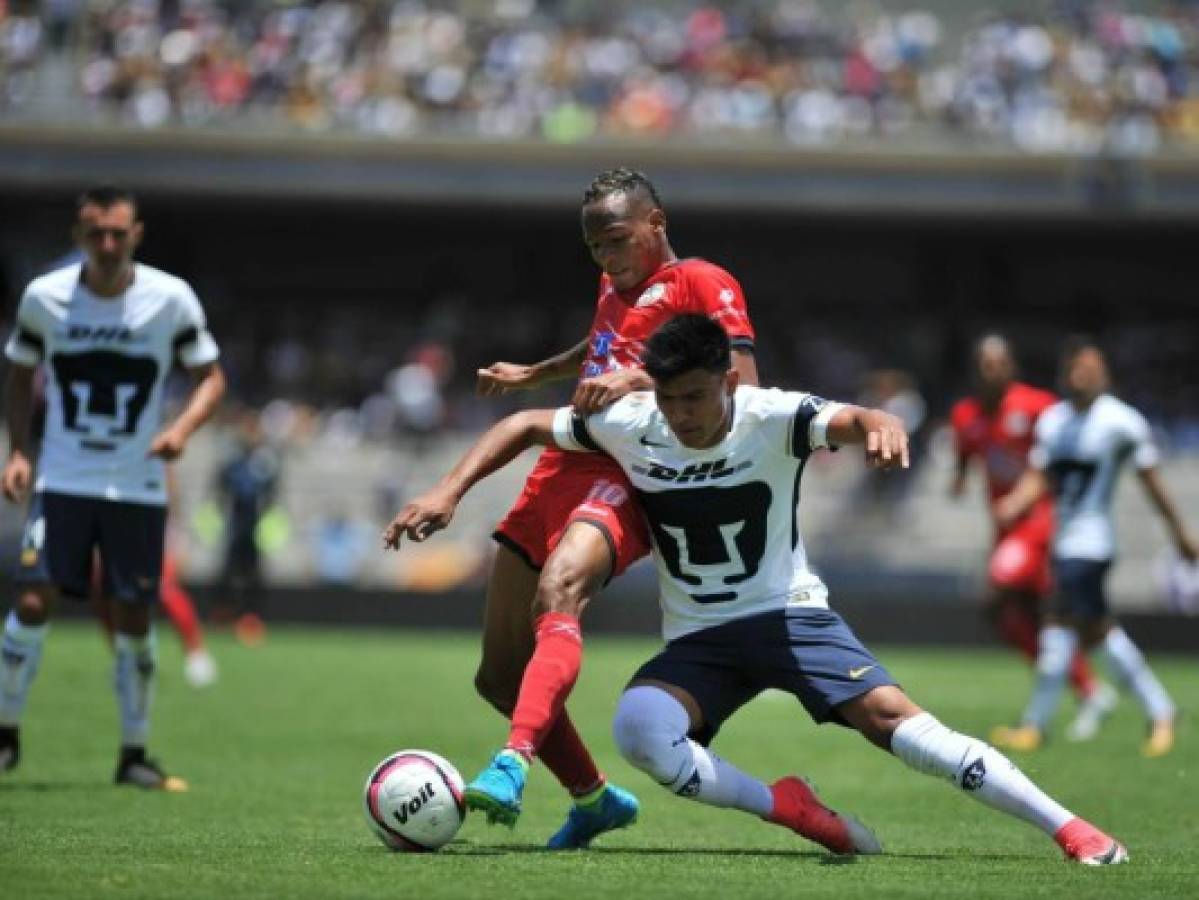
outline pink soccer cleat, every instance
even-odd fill
[[[1129,855],[1125,847],[1081,818],[1076,817],[1059,829],[1053,838],[1069,859],[1085,865],[1096,866],[1121,864],[1129,861]]]
[[[773,810],[766,820],[789,828],[801,836],[839,854],[878,854],[882,852],[881,845],[871,830],[853,817],[840,814],[826,807],[803,779],[793,776],[780,779],[770,787],[774,802]]]

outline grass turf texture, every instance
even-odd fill
[[[93,629],[62,623],[54,625],[25,720],[22,766],[0,778],[0,894],[12,900],[37,897],[495,897],[499,898],[868,896],[911,897],[1003,896],[1174,897],[1199,895],[1199,728],[1185,718],[1175,754],[1156,761],[1138,756],[1143,721],[1128,697],[1096,741],[1079,747],[1060,741],[1018,763],[1061,802],[1119,836],[1131,849],[1132,865],[1106,870],[1070,866],[1040,832],[983,807],[942,782],[917,775],[843,728],[814,726],[792,698],[767,694],[741,712],[717,739],[715,750],[768,781],[790,772],[809,775],[832,806],[856,813],[878,831],[888,855],[860,860],[838,860],[787,832],[734,811],[709,809],[671,796],[616,757],[607,723],[622,683],[657,644],[648,640],[588,639],[584,670],[570,707],[608,774],[640,796],[644,807],[638,825],[602,838],[591,852],[550,854],[539,849],[567,812],[565,798],[547,770],[534,768],[517,828],[488,827],[478,814],[470,816],[455,842],[436,855],[394,854],[369,833],[361,811],[361,782],[381,757],[403,747],[429,748],[450,758],[469,781],[504,739],[504,724],[471,691],[477,637],[431,633],[332,632],[274,629],[263,647],[248,650],[218,636],[212,642],[222,668],[219,684],[201,692],[186,687],[174,636],[164,632],[151,750],[192,783],[190,794],[163,795],[112,786],[117,718],[106,649]],[[1002,651],[941,652],[882,648],[880,655],[914,698],[953,726],[981,737],[995,723],[1013,720],[1027,694],[1029,671]],[[1193,708],[1199,667],[1193,660],[1158,658],[1156,668],[1184,706]]]

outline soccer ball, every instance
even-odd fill
[[[368,823],[384,844],[395,850],[412,852],[433,851],[448,843],[458,831],[465,817],[464,782],[458,771],[444,758],[427,750],[407,749],[389,755],[372,770],[364,785],[364,808]]]

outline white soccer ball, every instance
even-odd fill
[[[364,809],[370,827],[386,845],[395,850],[412,852],[433,851],[445,845],[456,835],[465,817],[464,784],[462,777],[452,764],[442,757],[426,750],[406,749],[390,755],[377,765],[367,778],[364,788]]]

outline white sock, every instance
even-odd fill
[[[1123,629],[1117,626],[1110,629],[1101,646],[1106,661],[1114,677],[1128,688],[1142,705],[1150,719],[1155,721],[1174,718],[1176,707],[1164,687],[1150,669],[1143,655]]]
[[[2,641],[0,641],[0,725],[14,727],[19,725],[29,692],[40,662],[44,642],[49,626],[45,623],[38,625],[25,625],[20,622],[14,611],[10,611],[5,621]]]
[[[1032,824],[1051,836],[1075,816],[1045,794],[1001,753],[981,741],[948,729],[929,713],[922,713],[901,723],[893,734],[891,748],[894,754],[915,770],[947,779],[981,802]]]
[[[141,638],[119,633],[114,636],[115,659],[114,668],[114,682],[121,718],[121,746],[145,747],[148,733],[149,708],[152,697],[153,678],[156,667],[156,641],[152,625],[147,635]]]
[[[1023,724],[1032,725],[1044,733],[1054,717],[1064,690],[1071,662],[1078,645],[1078,637],[1072,629],[1052,624],[1042,629],[1039,635],[1039,647],[1036,667],[1037,675],[1033,693],[1022,719]]]
[[[761,817],[767,817],[773,809],[773,798],[769,788],[761,781],[748,776],[729,763],[688,738],[689,716],[682,704],[667,692],[656,687],[639,686],[626,691],[621,698],[612,724],[616,744],[625,759],[674,793],[712,806],[739,809]]]

